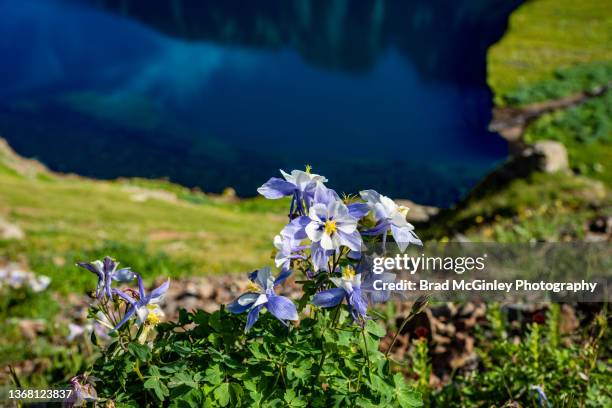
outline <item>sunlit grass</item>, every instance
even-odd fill
[[[552,77],[556,69],[584,63],[612,60],[612,15],[609,2],[597,0],[574,1],[570,0],[536,0],[527,2],[511,15],[508,32],[504,36],[501,41],[491,48],[488,55],[488,82],[494,92],[497,104],[504,104],[503,96],[518,89]]]
[[[428,225],[419,231],[424,239],[451,240],[455,239],[454,233],[459,233],[476,242],[524,243],[532,240],[554,242],[560,241],[569,236],[579,240],[584,238],[584,224],[597,214],[596,204],[603,206],[611,201],[609,195],[602,184],[587,178],[561,173],[549,174],[535,173],[526,178],[514,180],[508,185],[469,200],[456,209],[443,212]]]
[[[74,261],[112,255],[128,266],[127,258],[133,262],[141,258],[163,260],[165,274],[171,276],[243,272],[270,263],[270,245],[274,236],[286,220],[280,207],[286,204],[255,199],[239,202],[229,202],[166,183],[164,189],[149,183],[110,182],[51,176],[47,181],[6,171],[0,173],[0,208],[4,209],[4,218],[22,228],[26,235],[25,241],[7,241],[0,244],[0,259],[24,260],[53,277],[67,276],[75,273]],[[54,289],[69,288],[74,289],[74,281],[68,283],[66,279],[54,279]],[[148,265],[141,271],[145,277],[153,275],[155,267]]]
[[[606,95],[592,99],[581,105],[565,110],[559,111],[544,115],[528,128],[525,136],[526,142],[535,142],[539,140],[555,140],[564,144],[568,151],[570,165],[575,172],[604,182],[608,187],[612,185],[612,166],[609,161],[612,156],[612,95],[609,91]]]

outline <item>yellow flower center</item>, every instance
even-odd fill
[[[329,221],[325,221],[324,228],[326,234],[331,236],[333,233],[337,231],[336,221],[334,220],[327,220]]]
[[[348,281],[353,279],[356,273],[354,268],[350,266],[346,266],[343,270],[343,279]]]
[[[305,167],[305,171],[307,174],[311,174],[312,168],[312,166],[308,164]]]
[[[246,288],[247,292],[252,292],[257,293],[261,292],[261,288],[255,282],[251,281],[250,280]]]
[[[404,218],[407,217],[407,216],[409,210],[409,208],[405,206],[399,206],[397,209],[397,210]]]
[[[161,320],[157,313],[156,314],[157,309],[155,305],[147,305],[149,312],[147,316],[146,322],[151,325],[155,325],[159,324]]]

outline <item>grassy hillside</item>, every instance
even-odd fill
[[[612,61],[612,15],[610,11],[612,4],[609,0],[586,0],[582,1],[562,0],[535,0],[527,2],[511,15],[507,34],[495,45],[490,50],[488,56],[488,81],[495,94],[497,104],[503,104],[506,95],[521,89],[555,77],[556,72],[560,69],[581,64]]]
[[[147,277],[164,274],[172,276],[247,271],[269,261],[272,238],[285,222],[283,203],[256,199],[238,202],[217,197],[212,197],[165,182],[140,180],[98,181],[54,174],[35,162],[26,161],[18,157],[3,143],[0,149],[0,218],[20,228],[26,234],[23,240],[0,240],[0,258],[27,262],[34,271],[52,276],[52,289],[73,291],[91,283],[91,277],[78,273],[74,265],[74,261],[95,259],[108,254],[137,269]]]

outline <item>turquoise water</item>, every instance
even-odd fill
[[[486,49],[503,35],[508,15],[518,2],[446,1],[270,1],[266,2],[194,1],[0,1],[0,133],[21,154],[41,160],[55,170],[102,178],[125,176],[160,177],[215,193],[230,185],[242,196],[254,195],[257,187],[281,168],[287,169],[312,164],[315,172],[327,175],[332,186],[346,193],[372,187],[390,195],[441,206],[451,205],[506,155],[506,145],[498,136],[487,131],[492,97],[486,85]]]

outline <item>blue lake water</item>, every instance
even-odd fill
[[[492,96],[486,84],[486,50],[504,34],[509,14],[519,1],[337,1],[284,0],[259,2],[174,0],[120,1],[0,0],[0,133],[20,154],[37,158],[55,170],[102,178],[129,176],[164,178],[215,193],[230,185],[242,196],[254,195],[257,187],[282,167],[287,170],[307,164],[330,179],[330,185],[345,193],[371,187],[393,196],[441,206],[453,204],[508,153],[502,138],[486,130],[491,116]]]

